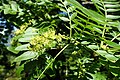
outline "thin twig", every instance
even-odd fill
[[[67,48],[69,44],[68,44],[58,53],[52,60],[46,67],[42,72],[38,78],[36,79],[39,80],[40,78],[44,73],[50,66],[59,55]]]

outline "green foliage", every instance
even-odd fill
[[[16,54],[16,58],[10,62],[16,63],[17,67],[17,72],[16,70],[17,75],[23,79],[31,80],[35,79],[39,80],[54,80],[58,79],[62,80],[66,79],[75,80],[84,80],[88,79],[93,80],[119,80],[120,75],[119,71],[120,67],[119,63],[120,61],[120,57],[119,53],[120,49],[119,41],[120,41],[119,37],[120,25],[119,19],[120,15],[114,14],[119,11],[119,3],[115,0],[111,1],[103,0],[92,0],[92,4],[94,5],[95,9],[88,9],[83,6],[75,0],[57,0],[59,1],[39,0],[32,1],[26,0],[27,1],[20,0],[22,1],[10,1],[7,3],[5,3],[0,7],[10,22],[14,22],[14,24],[21,27],[15,32],[15,36],[12,38],[11,45],[7,49]],[[57,12],[66,12],[65,14],[61,14]],[[14,15],[16,16],[7,16],[9,15]],[[15,20],[11,20],[14,17]]]

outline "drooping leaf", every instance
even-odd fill
[[[108,60],[112,62],[116,62],[119,58],[118,58],[113,55],[108,54],[104,56],[108,59]]]
[[[106,18],[111,19],[119,19],[120,17],[120,16],[114,15],[107,15]]]
[[[18,54],[20,52],[14,49],[17,47],[10,46],[6,48],[8,49],[8,50],[16,54]]]
[[[22,71],[24,70],[24,64],[23,64],[17,68],[16,72],[17,76],[20,76]]]
[[[69,19],[65,17],[58,17],[62,20],[65,21],[69,21]]]
[[[101,50],[97,50],[96,53],[97,53],[108,60],[112,62],[116,62],[119,58],[118,58],[111,54],[106,52],[107,51]]]
[[[91,49],[98,49],[100,47],[96,45],[88,45],[87,47]]]
[[[74,6],[70,6],[68,9],[68,12],[72,12],[76,9],[75,8]]]
[[[12,10],[17,12],[18,10],[18,4],[14,1],[10,1],[10,3]]]
[[[22,35],[23,38],[28,37],[29,37],[29,38],[34,36],[38,34],[37,31],[39,30],[31,27],[30,27],[26,29],[25,34]]]
[[[28,47],[29,46],[31,45],[29,44],[26,44],[19,46],[14,49],[18,51],[29,50]]]
[[[73,13],[71,16],[71,20],[73,20],[77,15],[77,13]]]
[[[110,41],[106,41],[106,43],[110,46],[114,48],[120,49],[120,45],[114,42]]]
[[[115,12],[120,11],[120,9],[108,9],[105,11],[110,12]]]
[[[104,56],[108,54],[106,51],[102,50],[97,50],[96,52],[100,55],[104,57],[106,57]]]
[[[11,9],[10,10],[10,5],[6,4],[3,4],[4,8],[3,6],[4,14],[9,14]]]
[[[30,41],[32,37],[30,36],[25,37],[21,38],[17,41],[22,42],[29,42]]]
[[[25,52],[19,56],[15,58],[13,62],[19,62],[25,60],[31,59],[35,58],[38,54],[37,52],[30,51],[26,51],[28,52]]]
[[[60,8],[61,11],[66,12],[67,12],[64,8]]]
[[[117,2],[114,0],[110,1],[104,1],[104,3],[109,4],[114,4],[112,5],[116,4],[119,4],[118,0]],[[114,1],[115,1],[115,2],[114,3]]]
[[[35,31],[38,31],[38,29],[31,27],[30,27],[26,29],[25,34],[28,33],[38,33]]]
[[[105,74],[103,73],[98,72],[98,73],[93,74],[91,73],[87,73],[91,75],[93,79],[90,80],[106,80],[106,78],[107,78]]]
[[[36,35],[38,35],[38,33],[26,33],[22,35],[24,36],[22,37],[29,37],[27,36],[31,37],[30,36],[32,37]]]
[[[106,4],[105,7],[108,8],[116,8],[120,7],[120,5],[118,4]]]
[[[83,41],[80,43],[85,45],[86,43],[86,45],[90,43],[91,42],[85,41]]]
[[[75,0],[66,0],[69,2],[74,6],[79,9],[86,15],[89,17],[91,18],[89,19],[95,20],[93,21],[99,22],[104,24],[105,22],[105,17],[96,12],[92,10],[87,9],[80,4]]]

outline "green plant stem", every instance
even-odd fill
[[[104,28],[102,33],[102,37],[105,38],[105,33],[107,24],[105,24],[104,23]],[[101,2],[103,5],[105,12],[105,18],[107,15],[107,11],[104,4],[102,0],[101,1]],[[104,43],[105,42],[101,41],[100,47],[102,47]],[[107,19],[104,21],[107,23]]]
[[[71,22],[71,18],[69,16],[70,22],[69,21],[70,27],[70,39],[72,36],[72,27]]]
[[[120,32],[118,35],[114,37],[111,41],[115,40],[119,35],[120,37]]]
[[[63,2],[64,1],[60,0],[61,2],[64,6],[67,12],[69,20],[71,21],[69,21],[70,29],[70,40],[72,37],[72,28],[71,17],[69,12],[66,6]]]
[[[102,38],[106,37],[104,36],[105,34],[106,28],[105,30],[106,26],[105,24],[104,27],[102,34]],[[103,45],[103,41],[101,41],[101,43],[100,47],[104,46]]]
[[[98,4],[94,1],[96,0],[92,0],[92,1],[94,4],[96,8],[100,14],[104,15],[99,8]],[[98,2],[99,4],[99,1]]]
[[[42,72],[38,78],[37,80],[41,79],[40,78],[44,73],[50,66],[59,55],[67,48],[69,44],[68,44],[58,53],[57,54],[52,60],[46,67]]]
[[[72,28],[71,17],[66,5],[64,3],[62,0],[60,0],[61,2],[64,6],[67,12],[69,20],[71,21],[69,21],[70,29],[70,40],[72,37]],[[67,63],[66,66],[66,77],[68,74]],[[67,60],[66,59],[66,61],[67,61]],[[66,80],[66,79],[65,78],[65,80]]]
[[[111,41],[113,41],[118,37],[120,36],[120,33],[113,38],[112,39]],[[107,43],[106,48],[108,45]]]

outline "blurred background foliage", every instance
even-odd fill
[[[0,53],[0,80],[119,80],[120,78],[120,64],[119,66],[120,60],[120,53],[119,55],[120,47],[119,43],[120,39],[120,24],[119,20],[120,16],[120,2],[116,0],[58,0],[1,0],[0,3]]]

